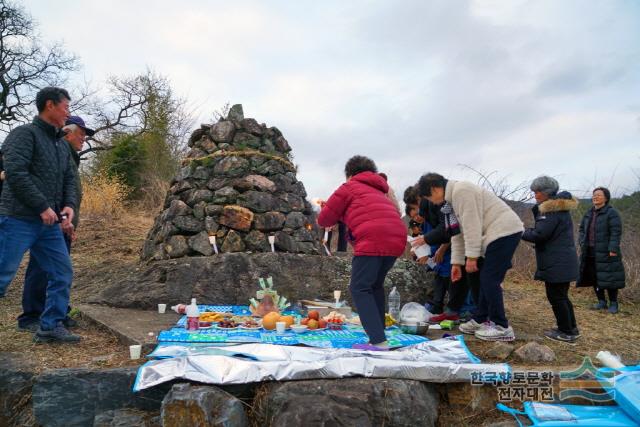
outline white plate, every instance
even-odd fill
[[[221,327],[217,325],[212,326],[216,329],[223,330],[232,330],[239,329],[239,326],[233,327]]]

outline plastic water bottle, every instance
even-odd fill
[[[389,295],[388,301],[389,309],[389,313],[393,318],[397,320],[399,319],[400,309],[401,303],[400,294],[394,286]]]
[[[186,307],[187,323],[187,330],[191,331],[195,331],[199,329],[199,317],[200,313],[196,303],[196,298],[191,298],[191,304]]]

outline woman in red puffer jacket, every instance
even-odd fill
[[[346,183],[342,184],[323,205],[317,223],[323,227],[330,227],[339,221],[345,223],[349,230],[349,237],[354,248],[350,288],[351,294],[362,324],[370,340],[370,344],[357,347],[371,350],[387,350],[388,346],[384,332],[385,294],[383,285],[386,276],[398,257],[403,254],[407,239],[406,227],[394,205],[386,196],[389,190],[388,184],[377,172],[376,164],[370,159],[362,156],[354,156],[345,164]]]

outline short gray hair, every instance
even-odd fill
[[[64,131],[70,133],[72,133],[79,129],[79,126],[75,124],[68,124],[70,125],[66,125],[61,129]]]
[[[559,189],[559,184],[557,180],[551,177],[542,175],[538,177],[533,180],[530,186],[530,189],[535,192],[540,192],[545,194],[549,196],[555,196]]]

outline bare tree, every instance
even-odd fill
[[[529,182],[521,182],[514,185],[510,183],[507,176],[499,176],[498,171],[484,172],[465,164],[460,164],[459,166],[472,172],[478,176],[477,183],[478,185],[491,191],[499,197],[503,199],[511,200],[519,202],[526,202],[532,199],[532,194],[529,188]]]
[[[0,131],[6,133],[14,126],[28,121],[33,114],[32,107],[35,101],[35,93],[44,86],[60,86],[66,81],[67,73],[76,70],[78,66],[77,58],[73,55],[66,52],[60,43],[54,43],[49,46],[44,45],[37,30],[37,25],[30,16],[21,6],[8,0],[0,0],[0,86],[2,90],[0,94]]]
[[[110,77],[107,82],[108,92],[104,99],[97,94],[87,89],[82,92],[89,94],[83,100],[84,104],[78,109],[94,123],[96,134],[88,142],[89,148],[81,152],[81,155],[91,152],[108,150],[112,148],[115,136],[126,134],[136,136],[140,136],[152,130],[157,124],[158,114],[162,114],[166,131],[166,137],[169,146],[176,157],[180,155],[185,148],[187,135],[193,125],[193,113],[188,110],[186,100],[175,96],[167,78],[156,74],[148,69],[144,74],[127,77]]]

